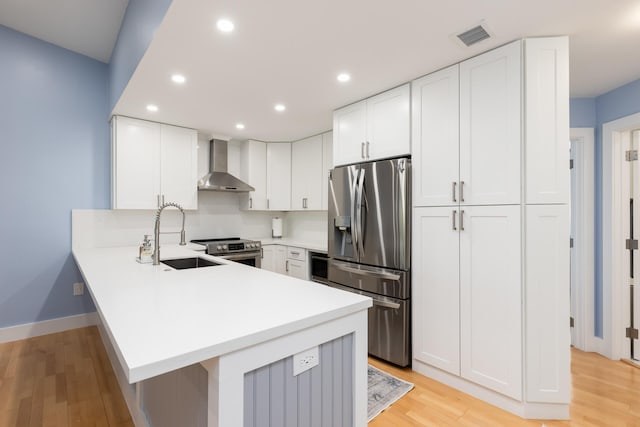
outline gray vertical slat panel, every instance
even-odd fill
[[[343,413],[343,426],[353,426],[353,383],[354,379],[353,360],[353,334],[350,334],[341,338],[342,342],[343,372]]]
[[[322,417],[322,372],[325,367],[321,356],[320,355],[319,365],[311,369],[311,394],[310,398],[311,406],[311,411],[310,415],[311,421],[311,427],[321,427]]]
[[[322,413],[321,417],[322,421],[322,427],[332,427],[333,423],[333,400],[332,396],[333,388],[333,359],[332,342],[321,345],[320,351],[320,360],[322,364],[321,381],[322,382],[321,387]]]
[[[297,427],[298,423],[298,406],[297,401],[298,397],[297,392],[297,377],[293,376],[293,357],[288,357],[285,362],[285,369],[284,373],[285,377],[285,427]]]
[[[269,403],[270,399],[269,394],[269,365],[256,369],[255,374],[254,401],[255,406],[254,413],[254,427],[269,427]]]
[[[310,406],[311,392],[310,394],[311,386],[311,374],[309,370],[297,375],[298,387],[298,427],[310,427],[310,416],[311,410]]]
[[[255,423],[254,415],[255,401],[254,403],[255,381],[255,371],[245,373],[244,378],[244,388],[243,392],[244,396],[243,409],[244,417],[243,423],[244,427],[254,427],[254,421]]]
[[[342,381],[343,377],[342,354],[342,339],[332,341],[333,365],[333,384],[332,391],[333,395],[332,406],[333,419],[332,424],[333,427],[338,427],[342,426],[342,398],[343,400],[342,391],[343,386]]]
[[[285,373],[285,359],[269,364],[270,372],[270,426],[284,426],[284,406],[286,401],[285,396],[285,381],[284,377]]]

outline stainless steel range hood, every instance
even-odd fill
[[[227,172],[227,158],[228,152],[227,141],[212,139],[210,142],[210,172],[198,181],[198,189],[203,190],[219,191],[238,192],[246,192],[256,190],[251,186],[237,178]]]

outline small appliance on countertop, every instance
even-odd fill
[[[261,241],[242,239],[238,237],[232,237],[229,238],[194,239],[190,242],[206,246],[206,254],[234,261],[255,267],[261,268],[262,248]]]

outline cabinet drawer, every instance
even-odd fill
[[[288,248],[287,246],[287,258],[290,259],[298,260],[302,260],[306,261],[307,257],[306,256],[306,249],[297,247],[293,247],[289,246]]]

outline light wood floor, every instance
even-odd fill
[[[70,426],[86,427],[90,426],[129,427],[133,425],[96,327],[89,327],[0,345],[0,427],[27,426],[65,427]],[[571,422],[545,421],[546,427],[573,426],[640,427],[640,369],[621,362],[613,362],[599,355],[572,350],[572,372],[573,390],[571,408]],[[400,369],[371,358],[370,363],[400,378],[413,382],[416,387],[370,423],[369,427],[434,426],[472,426],[482,427],[541,426],[543,421],[527,421],[406,369]]]
[[[96,327],[90,327],[13,342],[0,344],[0,427],[17,426],[78,427],[101,426],[133,427],[132,421],[113,372]]]
[[[485,426],[489,427],[538,426],[557,427],[561,426],[640,427],[640,369],[631,366],[620,361],[612,361],[594,353],[585,353],[572,348],[572,398],[570,408],[571,421],[551,421],[525,420],[416,373],[408,369],[400,369],[373,359],[368,360],[371,364],[400,378],[415,383],[415,388],[370,423],[368,427],[434,426]]]

